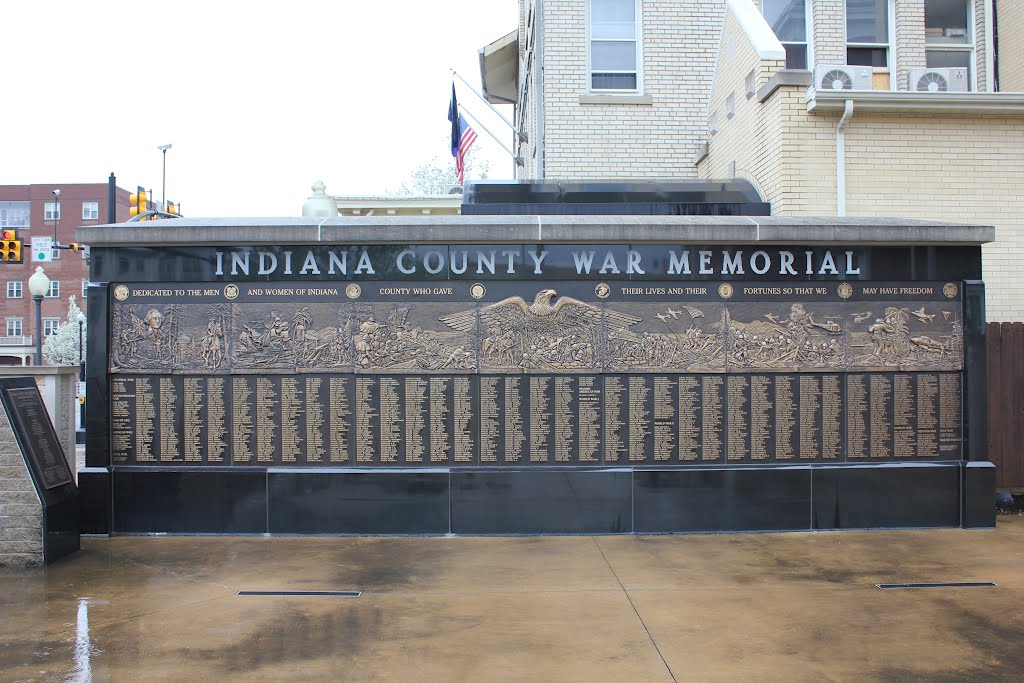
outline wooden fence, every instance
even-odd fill
[[[989,435],[988,440],[988,457],[997,467],[997,489],[1024,489],[1024,322],[1008,323],[988,323],[986,331]]]

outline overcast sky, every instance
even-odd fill
[[[0,184],[105,182],[112,170],[123,188],[148,187],[160,198],[161,143],[174,145],[167,153],[167,194],[189,216],[298,216],[313,180],[323,179],[330,194],[380,194],[397,188],[413,168],[447,154],[447,116],[452,67],[479,90],[478,49],[517,28],[517,0],[484,0],[452,4],[415,0],[243,2],[225,0],[144,2],[50,0],[0,3],[0,63],[5,101],[0,116]],[[512,177],[512,163],[501,147],[479,129],[478,148],[490,163],[490,178]],[[459,99],[508,145],[512,135],[460,82]],[[511,107],[499,107],[511,119]]]

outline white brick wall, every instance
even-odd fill
[[[926,66],[925,43],[925,31],[924,6],[923,2],[897,2],[895,10],[896,23],[894,28],[896,48],[895,56],[894,83],[895,89],[904,90],[908,89],[910,69],[922,68]]]
[[[817,63],[834,64],[846,64],[844,0],[811,0],[813,44],[814,58]]]
[[[724,0],[703,0],[699,2],[666,2],[662,0],[642,1],[642,95],[650,96],[650,104],[581,104],[580,97],[588,94],[586,0],[550,0],[544,3],[544,61],[545,151],[546,177],[554,178],[597,179],[615,177],[650,178],[691,178],[697,176],[691,158],[704,137],[707,101],[725,4]]]
[[[999,66],[998,71],[1000,90],[1004,92],[1024,92],[1024,3],[1017,0],[1003,0],[997,4],[999,37]]]

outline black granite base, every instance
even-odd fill
[[[449,532],[449,476],[447,472],[386,472],[272,469],[268,471],[268,530],[272,533],[307,534],[444,534]]]
[[[959,463],[940,464],[874,465],[814,468],[812,477],[813,529],[850,529],[928,527],[955,527],[960,525],[960,483],[961,467]]]
[[[43,511],[44,535],[44,564],[49,564],[80,549],[79,516],[80,506],[79,491],[73,490],[62,495],[59,501],[46,506]]]
[[[87,468],[81,473],[84,533],[154,533],[419,534],[578,534],[773,531],[828,529],[932,527],[990,527],[994,525],[994,469],[986,463],[944,463],[684,469],[565,469],[379,470],[275,468],[265,469],[115,467],[110,475],[100,468]]]
[[[452,534],[536,534],[627,533],[632,531],[631,491],[632,472],[626,470],[583,471],[578,470],[506,471],[452,471]]]
[[[996,509],[995,502],[996,480],[996,466],[990,462],[970,462],[965,464],[963,471],[962,514],[962,523],[964,528],[994,528],[996,524]]]
[[[123,533],[156,532],[179,533],[263,533],[266,529],[267,512],[266,497],[266,472],[262,470],[168,469],[138,468],[115,468],[113,472],[113,531]]]
[[[639,533],[670,532],[805,530],[810,529],[811,489],[811,470],[808,466],[770,469],[732,469],[637,471],[634,475],[634,489],[635,531]]]
[[[78,483],[81,505],[80,530],[81,534],[98,534],[105,535],[111,533],[111,508],[112,496],[110,471],[106,468],[94,468],[86,467],[78,470]]]

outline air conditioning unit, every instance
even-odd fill
[[[909,90],[917,92],[966,92],[970,90],[968,71],[966,67],[956,67],[953,68],[911,69],[909,75]]]
[[[869,90],[873,89],[872,80],[873,68],[868,66],[848,65],[818,64],[815,71],[815,85],[818,90]]]

